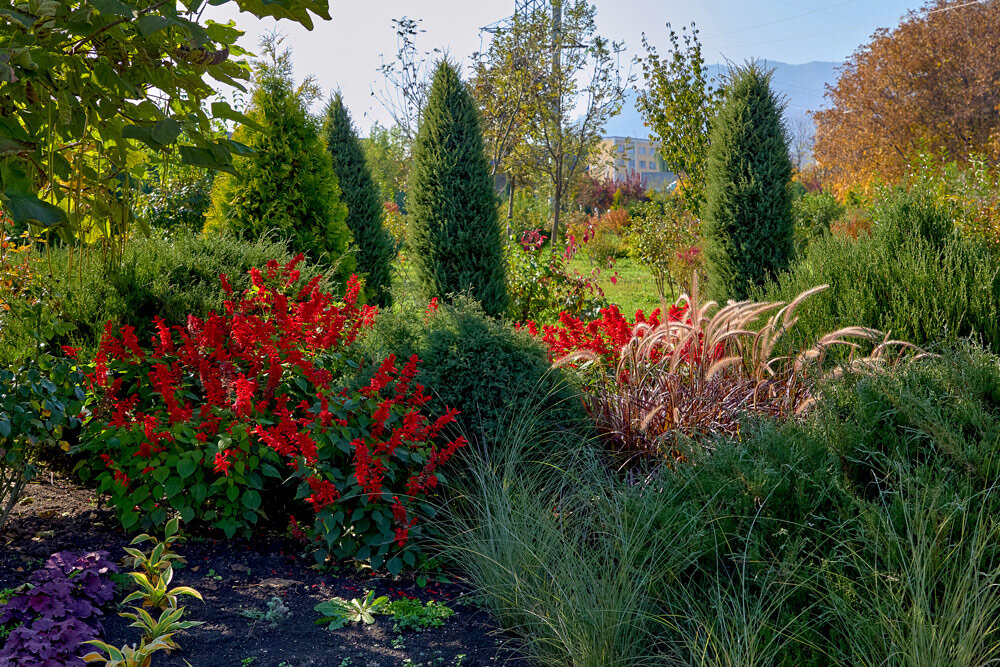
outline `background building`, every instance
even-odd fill
[[[622,180],[632,173],[637,173],[641,177],[643,185],[648,189],[661,189],[671,186],[676,179],[675,175],[668,170],[656,150],[656,144],[647,139],[618,136],[610,136],[602,138],[589,171],[596,178]]]

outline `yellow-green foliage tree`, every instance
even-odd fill
[[[875,181],[898,182],[906,173],[915,153],[925,151],[944,154],[949,159],[965,161],[971,154],[995,149],[1000,125],[1000,86],[1000,51],[996,38],[1000,15],[1000,2],[971,3],[966,0],[934,0],[919,11],[910,12],[896,29],[878,29],[869,43],[860,47],[843,66],[838,82],[827,90],[827,108],[814,114],[817,129],[813,156],[824,169],[836,194],[841,197],[853,188],[865,189]]]
[[[83,240],[125,236],[135,221],[127,185],[145,176],[146,166],[171,156],[193,166],[227,170],[242,147],[212,131],[211,119],[243,120],[225,101],[208,102],[214,94],[213,80],[239,87],[248,74],[237,39],[242,34],[234,25],[201,20],[202,1],[126,0],[11,0],[0,4],[0,206],[20,227],[27,224]],[[312,30],[314,16],[330,20],[327,0],[211,0],[210,4],[236,8],[260,18],[291,19]]]
[[[308,113],[308,103],[320,93],[311,79],[296,88],[292,80],[290,52],[277,52],[277,41],[266,41],[263,46],[268,59],[257,63],[251,105],[246,114],[254,125],[244,124],[235,129],[234,138],[255,151],[234,161],[235,174],[223,173],[216,180],[206,232],[228,230],[251,239],[269,234],[288,239],[291,250],[304,253],[314,259],[338,263],[337,277],[346,278],[355,268],[355,259],[348,253],[352,238],[346,223],[347,207],[341,200],[341,191],[328,153],[320,136],[319,122]]]

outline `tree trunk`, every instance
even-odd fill
[[[508,174],[509,181],[508,185],[509,191],[508,212],[507,213],[506,232],[507,236],[510,236],[512,232],[511,230],[514,211],[514,196],[516,181],[514,175]]]
[[[551,232],[551,242],[553,249],[558,240],[558,235],[560,219],[560,213],[562,197],[562,183],[560,177],[555,184],[554,201],[554,210],[552,227]]]

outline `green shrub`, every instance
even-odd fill
[[[805,255],[809,244],[831,232],[831,224],[838,220],[844,213],[845,207],[837,201],[833,195],[826,191],[813,193],[807,192],[794,199],[792,203],[792,213],[794,221],[795,255],[800,258]]]
[[[807,255],[753,296],[763,301],[786,300],[813,286],[826,283],[831,287],[801,306],[799,333],[812,339],[818,334],[844,326],[859,325],[890,332],[893,337],[921,345],[968,336],[979,337],[988,348],[1000,352],[1000,253],[984,242],[962,237],[954,231],[949,210],[935,203],[931,195],[918,189],[907,191],[900,189],[885,193],[871,212],[874,224],[870,235],[855,240],[828,236],[814,241]]]
[[[527,405],[548,406],[549,429],[573,434],[586,431],[588,423],[579,397],[560,371],[550,368],[546,351],[526,332],[518,331],[501,321],[486,316],[477,302],[466,297],[457,297],[453,304],[443,304],[423,315],[410,311],[383,314],[364,343],[372,355],[383,356],[393,353],[401,360],[416,354],[421,360],[417,381],[431,388],[433,410],[456,407],[460,412],[458,427],[472,441],[491,443],[504,433],[512,419]]]
[[[483,147],[477,108],[468,89],[448,61],[442,60],[437,67],[414,145],[407,197],[408,230],[406,244],[419,284],[427,299],[467,292],[481,303],[486,314],[497,317],[506,314],[508,300],[504,254],[493,183]]]
[[[702,227],[709,297],[724,304],[727,299],[744,300],[752,286],[761,284],[787,267],[794,251],[793,240],[794,232],[789,185],[792,173],[787,138],[782,120],[782,106],[770,87],[771,72],[766,72],[755,62],[732,72],[719,113],[712,123],[711,142],[707,157],[707,196]]]
[[[383,204],[378,187],[371,175],[363,149],[355,133],[348,111],[338,92],[327,105],[323,128],[323,134],[342,193],[342,199],[348,210],[346,222],[352,233],[357,250],[357,268],[365,280],[365,292],[371,302],[383,307],[391,305],[391,264],[395,256],[395,243],[383,225]]]
[[[895,373],[871,376],[850,375],[827,388],[819,418],[828,447],[843,460],[843,474],[858,497],[869,498],[895,491],[887,484],[900,464],[919,466],[946,480],[951,496],[970,497],[995,482],[1000,471],[1000,359],[970,343],[963,343],[954,348],[947,348],[940,358],[921,360],[905,366]]]
[[[19,367],[8,369],[0,366],[0,528],[1,530],[25,486],[37,473],[37,456],[42,446],[53,445],[62,438],[63,431],[78,426],[84,395],[82,388],[83,374],[75,361],[64,354],[52,355],[36,349],[32,358]]]
[[[234,173],[221,173],[216,179],[206,231],[230,230],[251,240],[269,234],[288,239],[292,251],[304,253],[314,261],[322,259],[337,265],[337,274],[344,283],[355,267],[354,257],[347,254],[352,238],[346,223],[347,209],[341,200],[341,191],[328,154],[321,138],[319,122],[309,114],[308,105],[316,91],[309,83],[296,88],[292,80],[290,53],[276,53],[276,44],[264,44],[272,62],[258,62],[250,107],[245,114],[254,122],[254,127],[238,126],[233,139],[249,146],[254,152],[233,162]]]
[[[203,318],[210,311],[222,312],[225,295],[220,286],[219,274],[227,274],[236,293],[240,293],[250,286],[248,270],[273,259],[285,264],[292,257],[285,243],[265,238],[254,241],[244,241],[228,235],[206,237],[179,229],[170,234],[158,233],[147,238],[137,237],[127,241],[121,263],[116,266],[105,266],[95,251],[81,262],[78,253],[71,270],[65,247],[52,250],[50,260],[39,265],[51,269],[51,277],[47,284],[48,293],[42,303],[42,319],[56,318],[74,325],[75,329],[53,341],[80,347],[84,355],[92,355],[107,321],[116,330],[125,325],[134,327],[141,340],[146,341],[152,333],[152,317],[159,316],[169,325],[185,325],[189,313]],[[15,304],[16,312],[4,334],[4,348],[23,354],[33,326],[31,314],[25,306]],[[303,266],[302,274],[310,278],[318,273],[316,266]]]

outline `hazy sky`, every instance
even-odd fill
[[[642,32],[662,51],[666,48],[665,22],[671,22],[675,28],[695,22],[699,28],[707,62],[740,61],[753,57],[791,63],[815,61],[843,61],[879,27],[894,27],[908,10],[920,7],[922,0],[591,0],[596,4],[598,31],[607,38],[625,41],[631,55],[640,51]],[[285,43],[292,48],[297,78],[314,73],[324,90],[341,89],[360,129],[366,130],[375,119],[385,123],[389,116],[370,93],[383,88],[378,69],[383,53],[387,61],[396,53],[396,38],[390,19],[403,16],[423,19],[418,45],[423,50],[442,48],[467,65],[471,54],[488,44],[489,35],[479,29],[512,13],[514,2],[452,0],[331,0],[332,22],[319,22],[311,33],[289,21],[277,21],[277,28],[287,36]],[[222,21],[234,19],[238,27],[246,32],[241,45],[254,51],[261,34],[275,28],[275,20],[262,21],[232,9],[210,8],[204,16]]]

